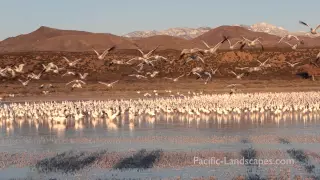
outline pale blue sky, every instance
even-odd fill
[[[8,37],[28,33],[43,25],[56,28],[81,30],[93,32],[106,32],[120,35],[137,30],[161,30],[173,27],[198,27],[203,26],[216,27],[221,25],[244,24],[250,25],[259,22],[265,22],[286,28],[291,31],[308,30],[297,22],[301,20],[305,21],[315,27],[320,21],[317,17],[320,17],[318,10],[320,6],[320,1],[314,0],[309,1],[295,0],[199,0],[159,0],[155,1],[147,0],[45,0],[4,0],[0,2],[0,20],[1,24],[0,31],[0,41]],[[307,2],[312,2],[308,6]]]

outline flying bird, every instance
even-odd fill
[[[113,88],[114,84],[118,82],[120,80],[116,80],[116,81],[110,83],[106,83],[101,81],[98,81],[98,83],[102,84],[108,87],[109,88]]]
[[[177,82],[180,78],[184,76],[184,74],[181,75],[176,78],[172,78],[164,77],[164,79],[168,79],[174,81],[172,82]]]
[[[78,74],[80,78],[80,79],[85,80],[87,78],[88,74],[89,73],[83,73],[85,74],[78,73]]]
[[[284,61],[292,68],[293,68],[298,64],[302,62],[291,63],[287,61]]]
[[[314,35],[317,34],[317,31],[320,27],[320,25],[318,25],[315,29],[313,28],[308,24],[302,21],[299,21],[299,23],[306,26],[310,28],[310,33]]]
[[[231,73],[235,75],[237,79],[241,80],[240,79],[244,76],[244,73],[240,74],[239,75],[234,72],[235,71],[231,71],[228,73]]]
[[[73,80],[69,82],[65,85],[68,85],[72,83],[77,84],[83,83],[81,84],[86,84],[84,81],[80,80]]]
[[[63,57],[66,62],[67,62],[70,67],[74,67],[81,59],[76,59],[75,61],[71,61],[67,58],[65,57]]]
[[[26,80],[28,81],[23,81],[20,79],[18,79],[19,83],[20,81],[23,86],[27,86],[31,79]]]
[[[228,40],[228,37],[227,36],[223,36],[223,40],[218,43],[213,47],[211,47],[204,41],[202,41],[204,45],[209,49],[205,50],[204,49],[204,53],[216,54],[216,52],[224,42]]]
[[[105,50],[102,54],[99,54],[94,48],[93,50],[96,54],[99,60],[103,60],[108,53],[115,49],[115,46],[114,46],[110,47],[110,48]]]
[[[75,72],[69,71],[68,71],[62,75],[62,77],[68,75],[75,75]]]
[[[127,75],[131,77],[136,77],[138,79],[147,79],[147,77],[142,75],[136,74],[130,74],[132,75]]]
[[[292,40],[290,39],[295,38],[298,42],[299,40],[299,38],[297,36],[289,34],[285,35],[280,39],[278,43],[280,43],[283,39]]]

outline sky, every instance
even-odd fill
[[[123,35],[130,32],[138,30],[162,30],[174,27],[190,27],[194,28],[203,26],[216,27],[223,25],[243,24],[250,25],[260,22],[265,22],[282,27],[290,31],[307,31],[308,29],[297,22],[302,20],[313,26],[320,24],[316,17],[320,17],[318,10],[320,6],[320,1],[316,0],[303,1],[299,0],[225,0],[159,0],[155,1],[147,0],[45,0],[4,0],[0,2],[0,40],[11,37],[32,32],[41,26],[46,26],[54,28],[63,29],[80,30],[93,32],[110,33],[118,35]]]

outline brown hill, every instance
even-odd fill
[[[88,51],[92,48],[100,49],[104,49],[114,45],[118,46],[122,49],[134,48],[131,40],[127,38],[122,37],[106,33],[92,33],[83,31],[67,30],[63,30],[46,27],[43,26],[38,29],[30,33],[8,38],[0,42],[0,47],[2,47],[2,52],[9,52],[32,51]]]
[[[151,37],[136,39],[131,39],[106,33],[94,33],[82,31],[70,30],[63,30],[43,26],[30,33],[8,38],[0,42],[0,52],[15,52],[38,51],[89,51],[93,48],[100,50],[108,48],[113,45],[117,46],[118,51],[125,49],[135,49],[136,47],[133,43],[137,44],[144,50],[149,50],[154,48],[159,45],[159,50],[168,50],[166,49],[178,50],[197,47],[200,48],[206,48],[201,41],[204,40],[210,45],[214,45],[222,40],[223,35],[229,36],[232,42],[233,43],[241,39],[241,35],[251,40],[259,37],[263,38],[261,40],[266,48],[290,48],[288,45],[283,43],[277,44],[280,38],[277,36],[261,32],[254,32],[238,26],[223,26],[213,29],[194,39],[188,40],[176,37],[164,35],[159,35]],[[299,37],[304,40],[304,45],[299,47],[320,47],[320,38]],[[228,48],[228,43],[226,43],[221,47],[224,49]],[[295,43],[294,41],[289,43]]]
[[[158,46],[159,44],[159,49],[163,49],[162,50],[166,49],[170,49],[181,50],[187,48],[193,48],[198,47],[202,44],[198,41],[192,41],[177,37],[170,36],[166,35],[158,35],[150,37],[144,38],[143,38],[136,40],[135,41],[137,45],[143,49],[147,49],[149,50],[154,48]]]
[[[228,36],[232,43],[234,43],[238,40],[240,40],[242,36],[250,40],[254,40],[256,38],[261,37],[262,42],[266,48],[290,48],[287,44],[283,43],[277,43],[280,39],[280,37],[278,36],[262,32],[257,32],[251,31],[245,28],[237,26],[220,26],[205,33],[192,40],[196,42],[204,40],[207,44],[211,45],[211,46],[216,44],[222,40],[222,36]],[[304,41],[304,45],[299,46],[301,47],[315,47],[315,46],[319,47],[320,45],[320,38],[299,37],[300,39]],[[225,49],[228,48],[228,43],[225,43],[221,48]],[[293,40],[289,43],[293,44],[297,42]],[[205,47],[203,44],[201,48]]]

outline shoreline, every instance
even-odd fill
[[[13,97],[3,97],[1,102],[5,103],[18,102],[32,102],[55,101],[76,101],[99,100],[105,100],[103,101],[112,100],[118,100],[141,99],[166,98],[170,97],[170,95],[175,95],[173,96],[178,97],[177,92],[184,95],[188,96],[188,91],[193,92],[203,92],[203,94],[224,94],[230,92],[230,88],[226,88],[216,87],[217,88],[195,89],[197,88],[184,89],[178,88],[180,89],[171,90],[172,92],[171,94],[166,92],[163,90],[157,90],[158,96],[154,96],[153,90],[139,90],[142,92],[138,95],[136,90],[127,90],[123,91],[119,90],[103,91],[85,91],[63,92],[58,92],[46,95],[42,94],[20,95]],[[255,87],[243,88],[239,86],[239,91],[235,93],[258,93],[273,92],[277,93],[282,92],[301,92],[320,91],[320,86],[309,86],[297,87],[293,86],[285,87]],[[153,95],[150,97],[144,97],[143,94],[145,93],[149,93]]]

